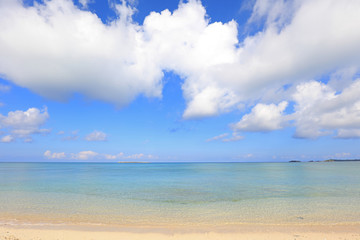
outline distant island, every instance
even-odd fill
[[[339,159],[330,159],[326,160],[322,160],[316,161],[312,160],[307,162],[357,162],[359,161],[360,163],[360,159],[343,159],[345,160]],[[296,160],[291,160],[288,162],[293,163],[300,162],[302,161]]]
[[[327,159],[329,160],[320,161],[323,162],[343,162],[356,161],[360,161],[360,159],[346,159],[342,160],[338,159]]]

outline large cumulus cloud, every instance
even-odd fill
[[[64,99],[73,93],[78,92],[88,97],[112,103],[120,107],[130,102],[140,94],[150,97],[161,97],[163,71],[173,71],[183,78],[182,91],[187,104],[183,117],[190,118],[212,116],[236,109],[240,106],[248,106],[251,110],[235,125],[236,131],[268,131],[277,130],[292,124],[297,128],[295,137],[316,137],[326,134],[328,130],[337,132],[338,137],[358,136],[359,125],[336,122],[341,111],[358,115],[358,95],[350,97],[352,89],[357,88],[356,75],[360,65],[360,2],[353,0],[299,0],[295,1],[273,0],[256,0],[247,28],[262,26],[260,30],[239,42],[236,22],[211,22],[201,1],[181,2],[174,12],[166,11],[149,13],[142,24],[134,22],[131,16],[135,10],[124,1],[114,7],[119,17],[105,25],[94,13],[75,6],[71,0],[52,0],[26,8],[20,1],[0,0],[0,72],[7,79],[21,86],[26,87],[41,95],[55,99]],[[339,81],[319,82],[319,77],[350,68],[354,70],[346,80],[341,77]],[[307,91],[318,91],[321,101],[303,102]],[[324,110],[316,105],[320,103],[333,105],[331,109]],[[285,102],[294,104],[294,112],[288,113]],[[314,131],[305,126],[318,126]],[[324,116],[321,121],[314,121],[320,116]],[[333,114],[331,119],[325,113]]]

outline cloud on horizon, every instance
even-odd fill
[[[81,151],[77,153],[54,152],[53,152],[49,150],[48,150],[43,153],[44,158],[51,159],[55,159],[62,160],[66,159],[71,160],[121,160],[131,160],[148,159],[146,160],[153,159],[157,159],[158,157],[154,155],[148,154],[139,153],[128,155],[125,154],[121,152],[115,155],[109,154],[100,153],[89,150],[85,151]]]

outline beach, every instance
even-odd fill
[[[302,240],[300,239],[315,240],[323,239],[330,240],[337,240],[344,239],[353,240],[360,239],[360,224],[349,224],[345,225],[313,225],[309,226],[283,225],[247,225],[206,229],[199,229],[189,228],[185,229],[171,228],[126,228],[83,226],[23,226],[19,225],[15,226],[0,225],[0,240],[27,240],[31,239],[42,240],[74,240],[116,240],[120,239],[135,240],[145,239],[152,240],[166,240],[170,239],[195,240],[213,240],[217,239],[232,240],[238,239],[255,240],[275,239],[278,240]]]
[[[0,240],[54,239],[131,239],[306,239],[360,239],[360,178],[358,171],[359,163],[350,162],[346,163],[256,163],[243,164],[231,163],[219,163],[139,164],[135,163],[123,164],[102,164],[90,163],[76,164],[54,163],[0,163],[0,175],[3,180],[0,184]]]

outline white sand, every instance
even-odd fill
[[[205,239],[214,240],[239,240],[243,239],[250,240],[286,240],[290,239],[295,240],[324,240],[322,239],[331,240],[356,240],[360,240],[360,224],[356,224],[332,225],[328,226],[324,225],[301,225],[246,225],[234,226],[226,228],[198,229],[195,226],[193,229],[171,228],[156,229],[154,228],[133,228],[129,229],[121,228],[113,228],[70,225],[68,226],[42,226],[20,225],[10,225],[2,224],[0,227],[0,240],[95,240],[168,240],[170,239],[175,240],[201,240]]]

